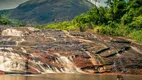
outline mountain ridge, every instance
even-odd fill
[[[90,8],[94,6],[92,3],[87,0],[78,0],[80,1],[72,0],[61,0],[63,1],[57,0],[30,0],[24,3],[19,5],[17,8],[7,11],[6,15],[10,18],[15,19],[21,20],[23,22],[27,24],[44,24],[52,22],[59,22],[67,20],[72,20],[75,16],[80,14],[84,12],[87,12]]]

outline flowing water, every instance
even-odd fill
[[[0,75],[0,80],[116,80],[117,76],[116,78],[116,75],[95,75],[81,74],[48,74],[44,75],[29,75],[31,76],[27,75],[29,76],[23,75]],[[122,75],[124,79],[125,80],[142,80],[142,75]]]

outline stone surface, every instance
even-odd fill
[[[126,39],[118,37],[111,37],[90,33],[75,32],[71,31],[53,30],[42,30],[31,28],[19,28],[14,27],[12,28],[7,28],[1,29],[2,33],[0,37],[0,70],[8,72],[22,72],[43,73],[85,73],[83,72],[92,73],[111,73],[118,72],[138,74],[142,74],[139,70],[142,70],[142,63],[141,65],[142,59],[142,50],[141,52],[142,45],[133,43]]]
[[[23,33],[22,32],[15,29],[5,29],[7,30],[3,30],[1,34],[3,36],[20,36],[18,37],[23,36]]]

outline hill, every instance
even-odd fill
[[[37,24],[35,23],[43,24],[51,22],[58,22],[68,20],[72,20],[75,16],[80,14],[89,10],[93,5],[92,3],[86,0],[76,0],[78,1],[74,0],[30,0],[20,5],[16,8],[11,10],[5,11],[1,11],[0,13],[3,14],[4,14],[10,18],[15,19],[21,20],[22,21],[27,24]]]

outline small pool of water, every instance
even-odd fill
[[[117,76],[117,75],[102,74],[98,75],[100,74],[95,75],[81,74],[47,74],[45,75],[0,75],[0,80],[116,80]],[[125,80],[142,80],[142,75],[122,75],[124,79]]]

